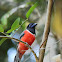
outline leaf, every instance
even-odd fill
[[[8,19],[7,21],[7,19],[18,10],[16,9],[19,9],[19,6],[17,7],[16,7],[12,9],[6,13],[1,17],[1,22],[5,27],[7,24]],[[22,8],[21,6],[20,8]]]
[[[2,15],[1,22],[5,27],[7,24],[7,22],[6,13],[3,17]]]
[[[4,32],[3,25],[0,24],[0,32]]]
[[[17,18],[14,23],[13,23],[11,27],[12,29],[16,27],[16,28],[19,27],[20,18]]]
[[[10,33],[14,30],[12,29],[11,29],[6,32],[6,33]]]
[[[20,25],[19,26],[20,18],[17,18],[13,24],[12,23],[11,29],[6,32],[6,33],[10,33],[14,30],[18,28]]]
[[[28,18],[33,11],[38,5],[38,2],[36,2],[28,11],[26,15],[26,18]]]
[[[0,41],[0,47],[2,44],[7,38],[2,38]]]

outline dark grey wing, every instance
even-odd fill
[[[24,35],[26,34],[23,32],[22,32],[19,37],[19,41]],[[19,43],[20,42],[17,42],[17,48]]]
[[[23,31],[22,33],[21,33],[19,38],[21,39],[25,34]]]

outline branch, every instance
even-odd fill
[[[45,51],[45,49],[42,50],[41,48],[45,48],[47,43],[48,35],[49,35],[50,27],[51,16],[52,10],[53,0],[49,0],[48,3],[48,10],[47,14],[48,12],[47,20],[45,26],[44,33],[41,46],[40,47],[39,60],[39,62],[43,62]]]
[[[6,36],[7,34],[3,32],[0,32],[1,33]]]
[[[37,62],[38,58],[36,54],[28,43],[22,41],[15,38],[10,37],[6,36],[0,36],[0,38],[6,38],[16,40],[17,42],[21,42],[25,44],[26,46],[27,44],[27,47],[31,50],[35,57],[35,58]]]

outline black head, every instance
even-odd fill
[[[35,34],[35,26],[38,24],[36,23],[30,23],[27,27],[27,31],[28,29],[31,33]]]

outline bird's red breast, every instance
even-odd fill
[[[34,41],[35,39],[35,35],[30,32],[27,30],[24,31],[25,34],[24,35],[20,40],[26,42],[31,46],[31,45]],[[28,50],[28,47],[24,44],[20,42],[19,43],[18,47],[18,51],[20,54],[20,58],[22,53],[22,56],[25,52],[25,50]]]

